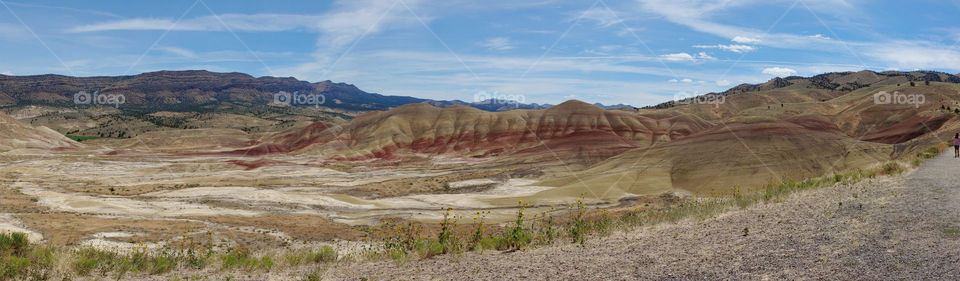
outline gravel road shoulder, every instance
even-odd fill
[[[780,279],[898,280],[960,280],[960,160],[947,153],[923,163],[920,168],[902,177],[871,179],[849,185],[840,185],[799,193],[780,203],[763,204],[743,210],[731,211],[716,218],[702,221],[691,220],[615,233],[607,237],[589,239],[585,246],[565,244],[510,253],[488,252],[481,254],[472,253],[411,262],[401,265],[390,262],[343,264],[327,271],[323,279],[348,280],[465,280],[688,280],[713,279],[757,280]]]

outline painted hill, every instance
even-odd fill
[[[608,110],[578,101],[570,101],[544,110],[516,110],[504,112],[488,112],[464,106],[439,108],[426,104],[410,104],[390,110],[362,115],[342,127],[324,122],[318,122],[301,130],[282,133],[263,144],[237,153],[258,154],[285,152],[314,153],[330,159],[349,160],[372,159],[391,159],[417,155],[451,155],[463,157],[480,157],[509,156],[563,158],[588,156],[605,158],[630,149],[645,147],[661,141],[668,141],[705,128],[708,124],[694,117],[673,115],[641,116],[629,111]]]
[[[78,147],[80,144],[46,127],[34,127],[23,123],[5,114],[0,113],[0,152],[9,150],[26,148],[37,149],[68,149]]]
[[[677,189],[698,193],[728,191],[735,186],[756,187],[771,182],[788,181],[846,170],[862,168],[892,160],[910,157],[932,146],[945,144],[960,128],[960,114],[955,110],[960,100],[960,84],[934,82],[927,85],[923,83],[904,83],[865,87],[839,94],[822,90],[803,89],[775,89],[752,93],[729,95],[725,103],[718,106],[702,104],[681,105],[655,110],[641,110],[647,114],[685,113],[701,117],[711,125],[706,129],[660,145],[630,150],[577,173],[546,180],[543,184],[564,187],[550,192],[569,193],[586,192],[584,187],[599,188],[614,195],[646,194]],[[925,102],[921,104],[876,103],[875,95],[883,93],[924,97]]]
[[[489,112],[462,106],[439,108],[426,104],[412,104],[362,115],[345,124],[318,122],[304,128],[289,130],[264,139],[263,143],[229,153],[241,155],[292,154],[311,155],[326,161],[386,160],[403,162],[414,159],[427,159],[437,156],[545,163],[581,163],[583,159],[591,159],[583,170],[569,171],[548,176],[541,184],[562,187],[547,192],[569,195],[588,194],[597,188],[618,196],[653,193],[679,189],[697,193],[726,191],[738,185],[756,187],[769,182],[795,179],[866,167],[909,156],[938,144],[960,129],[960,115],[951,109],[960,101],[960,85],[942,82],[925,83],[889,83],[846,90],[783,87],[728,95],[722,104],[681,104],[659,109],[620,110],[606,109],[573,100],[544,110],[515,110],[503,112]],[[874,96],[884,93],[925,97],[921,104],[878,103]],[[854,74],[871,77],[869,73]]]

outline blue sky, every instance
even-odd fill
[[[523,97],[525,102],[556,103],[571,99],[612,104],[650,105],[683,96],[723,90],[741,83],[758,83],[777,76],[801,75],[808,76],[830,71],[883,70],[935,70],[953,73],[960,71],[960,1],[765,0],[678,0],[594,1],[536,0],[438,1],[416,0],[293,1],[39,1],[21,2],[1,0],[0,19],[0,73],[18,75],[54,73],[79,76],[126,75],[159,70],[203,69],[220,72],[242,72],[257,76],[290,76],[313,82],[327,80],[354,84],[366,91],[384,94],[471,101],[477,96]]]

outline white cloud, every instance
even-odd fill
[[[671,79],[667,81],[671,83],[675,83],[680,82],[676,79]]]
[[[769,67],[771,68],[766,68],[762,70],[762,73],[765,74],[773,75],[779,77],[783,77],[792,76],[797,74],[797,71],[793,69],[781,67]]]
[[[716,81],[716,85],[721,86],[727,86],[731,84],[732,83],[728,80],[725,80],[721,79]]]
[[[745,44],[757,44],[761,42],[761,40],[760,39],[742,36],[736,36],[731,39],[731,41],[738,43]]]
[[[605,46],[601,46],[594,49],[589,49],[584,51],[585,53],[599,55],[607,55],[616,50],[623,48],[623,46],[619,45],[603,45]]]
[[[689,78],[685,78],[679,81],[682,81],[680,82],[687,83],[692,83],[693,81],[693,80]]]
[[[97,16],[101,16],[117,18],[121,18],[121,16],[111,13],[103,11],[98,10],[86,9],[82,9],[67,7],[47,5],[33,4],[27,3],[13,2],[7,1],[6,4],[12,6],[35,8],[57,10],[62,10],[70,12],[76,12],[85,13]]]
[[[443,50],[423,51],[375,50],[359,50],[339,61],[337,70],[324,75],[317,72],[298,73],[290,72],[284,74],[311,81],[327,80],[344,81],[354,84],[366,91],[390,95],[404,95],[437,99],[471,99],[476,92],[481,90],[505,93],[524,93],[528,102],[546,103],[559,103],[564,95],[574,93],[580,97],[588,98],[590,103],[599,102],[606,104],[628,103],[635,105],[649,105],[666,101],[670,93],[680,90],[706,93],[721,90],[713,81],[724,79],[757,83],[770,79],[757,71],[751,74],[723,73],[723,69],[675,68],[672,73],[658,63],[658,57],[626,54],[606,57],[554,56],[544,59],[525,77],[521,78],[522,73],[536,61],[537,57],[524,57],[478,53],[460,53],[458,58]],[[626,74],[635,74],[654,79],[621,80],[617,77]],[[596,94],[609,94],[608,98],[598,98]],[[467,70],[465,64],[477,75]],[[686,77],[688,82],[679,82]]]
[[[675,62],[683,62],[685,61],[694,62],[706,60],[715,60],[717,59],[704,52],[700,52],[695,55],[692,55],[688,53],[680,52],[682,53],[676,53],[660,55],[659,57],[661,60]]]
[[[271,32],[304,29],[317,30],[316,23],[324,19],[320,16],[281,14],[221,14],[218,19],[213,15],[184,19],[179,22],[168,18],[138,18],[110,21],[74,27],[67,30],[71,33],[128,30],[155,30],[188,31],[227,31],[228,26],[230,30],[248,32]]]
[[[422,0],[404,0],[402,5],[398,0],[341,0],[336,2],[338,7],[332,12],[322,15],[317,25],[322,33],[318,44],[322,47],[328,47],[337,48],[345,46],[366,35],[380,32],[388,28],[396,28],[412,24],[419,25],[419,21],[405,8],[410,7],[414,12]],[[432,19],[424,15],[419,15],[423,21],[428,22]]]
[[[173,54],[184,57],[191,58],[196,58],[197,54],[194,52],[190,50],[182,48],[169,46],[159,46],[161,47],[156,47],[153,49]]]
[[[9,71],[4,71],[6,72],[0,72],[0,74],[10,76],[14,75],[13,73]]]
[[[705,52],[700,52],[697,54],[697,58],[699,59],[708,60],[716,60],[716,58],[711,56]]]
[[[110,21],[74,27],[66,31],[71,32],[93,32],[126,30],[130,31],[143,30],[202,31],[222,32],[230,30],[238,32],[272,32],[301,30],[321,34],[317,45],[330,48],[341,48],[353,42],[366,34],[378,33],[387,28],[395,28],[404,24],[420,24],[406,8],[415,9],[422,0],[404,0],[406,7],[395,0],[361,0],[353,1],[341,0],[334,3],[335,9],[328,13],[320,15],[275,14],[232,14],[210,15],[184,19],[178,22],[170,18],[138,18]],[[430,17],[420,16],[423,21],[430,22]]]
[[[279,68],[276,75],[286,76],[315,77],[319,74],[329,74],[343,55],[342,51],[353,44],[358,44],[362,38],[388,30],[412,27],[422,27],[431,21],[432,17],[417,10],[422,0],[406,0],[402,1],[390,0],[337,0],[333,10],[321,16],[315,25],[321,34],[317,41],[317,48],[313,54],[313,61],[302,63],[294,66]],[[329,79],[325,77],[320,79]]]
[[[716,45],[694,45],[693,48],[712,49],[719,49],[732,52],[739,53],[744,53],[754,51],[758,48],[749,45],[731,44],[729,45],[719,44]]]
[[[891,63],[887,68],[912,69],[948,69],[957,70],[960,66],[960,50],[954,47],[953,48],[934,44],[903,41],[898,41],[890,44],[871,49],[864,52],[866,56]]]
[[[741,0],[737,1],[727,0],[722,1],[710,0],[645,0],[640,2],[641,9],[647,12],[662,16],[666,21],[685,26],[693,30],[722,37],[730,38],[734,42],[742,44],[751,44],[772,47],[797,49],[818,48],[835,48],[839,50],[845,50],[840,42],[833,42],[833,40],[819,40],[803,35],[784,33],[771,33],[759,28],[751,28],[718,22],[712,18],[722,14],[730,9],[770,1],[756,0]],[[825,13],[835,15],[845,15],[854,13],[858,10],[842,0],[813,0],[804,2],[804,6],[820,13]],[[776,1],[793,3],[796,1]]]
[[[509,50],[514,48],[509,38],[505,37],[496,37],[488,39],[480,44],[482,46],[492,50],[501,51]]]
[[[643,11],[657,15],[670,22],[685,26],[695,31],[722,37],[729,38],[736,43],[768,47],[801,50],[828,50],[854,59],[858,62],[857,69],[895,67],[902,69],[939,69],[960,70],[960,57],[953,54],[960,54],[960,48],[929,41],[907,41],[884,39],[873,41],[843,41],[820,34],[807,35],[784,33],[770,33],[765,30],[724,23],[719,18],[732,9],[768,2],[768,0],[644,0],[639,2]],[[831,15],[845,22],[861,13],[863,9],[856,7],[848,0],[805,0],[795,11],[808,8],[819,15]],[[794,3],[797,1],[773,0],[778,3]],[[866,58],[876,59],[871,61]]]
[[[670,54],[660,55],[660,58],[667,61],[695,61],[695,58],[691,55],[687,53],[672,53],[674,54]]]
[[[598,26],[603,27],[607,27],[623,22],[620,18],[609,9],[605,7],[600,7],[598,6],[591,9],[585,11],[580,14],[577,18],[581,19],[595,22]]]

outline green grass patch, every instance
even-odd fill
[[[948,226],[950,227],[945,227],[942,231],[942,237],[948,239],[956,239],[960,238],[960,227],[954,226]]]

